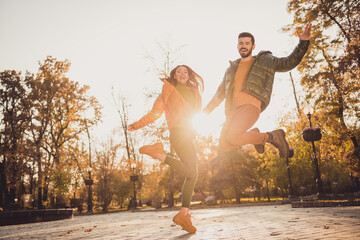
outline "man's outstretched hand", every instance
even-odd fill
[[[298,36],[300,40],[310,40],[311,29],[311,25],[312,24],[308,23],[305,28],[304,32],[301,34],[297,31],[296,31]]]

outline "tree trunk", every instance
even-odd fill
[[[11,186],[10,188],[10,192],[9,196],[10,200],[10,208],[14,208],[15,206],[16,191],[16,187],[15,186]]]
[[[5,169],[6,159],[4,156],[2,164],[0,161],[0,170],[1,192],[1,196],[2,194],[0,201],[1,205],[5,211],[9,209],[10,202],[10,198],[8,190],[7,179]]]
[[[43,189],[42,187],[38,187],[38,192],[37,205],[38,209],[43,209],[42,198],[42,193]],[[40,185],[40,182],[39,183]]]
[[[43,209],[43,202],[42,204],[43,198],[43,180],[42,182],[43,175],[41,167],[41,156],[42,155],[38,154],[38,160],[37,158],[38,166],[38,192],[37,205],[38,209]]]
[[[169,171],[170,171],[169,178],[170,178],[169,185],[169,192],[168,196],[169,200],[168,207],[174,207],[174,194],[172,186],[173,184],[174,176],[174,172],[173,168],[170,168]]]
[[[47,202],[48,200],[48,176],[45,176],[44,185],[43,192],[43,196],[42,198],[43,202]]]
[[[43,197],[42,198],[43,202],[47,202],[48,200],[48,187],[46,184],[43,189]]]
[[[21,180],[20,189],[19,200],[20,204],[20,208],[23,209],[25,208],[25,201],[24,196],[26,193],[25,185],[23,180]]]
[[[169,196],[169,202],[168,207],[174,207],[174,193],[173,189],[174,177],[174,171],[171,167],[170,169],[169,184],[169,193],[168,198]],[[174,156],[175,152],[174,148],[170,145],[170,155],[173,156]]]
[[[4,208],[4,205],[3,194],[4,196],[3,192],[3,188],[1,183],[3,182],[0,180],[0,208],[4,209],[2,208]]]
[[[299,118],[301,116],[301,112],[299,103],[297,97],[295,86],[293,78],[291,72],[289,72],[290,76],[290,79],[292,84],[294,96],[297,109],[298,113]]]
[[[240,204],[241,202],[241,192],[235,187],[234,186],[235,191],[236,201],[237,204]]]
[[[55,197],[53,193],[54,192],[51,192],[50,197],[50,205],[53,209],[55,206]]]
[[[354,148],[360,147],[359,146],[359,144],[357,140],[355,135],[349,130],[345,122],[344,117],[344,113],[343,100],[342,96],[339,96],[339,113],[338,111],[341,127],[342,129],[340,130],[344,129],[344,135],[348,135],[354,146]],[[350,170],[350,177],[353,187],[354,191],[359,191],[360,189],[360,183],[359,178],[353,176],[353,175]],[[351,166],[351,161],[350,164]]]
[[[270,202],[270,192],[269,187],[268,180],[266,180],[266,186],[267,194],[268,202]]]
[[[34,180],[34,176],[33,172],[29,166],[30,183],[29,190],[30,195],[31,194],[33,194],[34,190],[34,184],[35,186]]]

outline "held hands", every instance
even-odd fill
[[[300,40],[310,40],[311,29],[311,25],[312,24],[308,23],[305,28],[304,32],[301,34],[300,35],[299,31],[296,31],[298,36]]]

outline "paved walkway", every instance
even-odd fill
[[[215,239],[247,239],[279,239],[283,240],[300,239],[343,239],[360,240],[360,207],[300,208],[293,208],[289,205],[282,205],[241,207],[198,209],[192,210],[192,221],[198,229],[197,234],[188,234],[179,227],[173,224],[172,217],[177,213],[173,211],[124,212],[83,216],[77,216],[72,219],[48,222],[7,226],[0,227],[0,239],[202,239],[206,240]]]

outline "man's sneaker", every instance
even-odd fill
[[[289,157],[289,146],[285,138],[285,134],[284,130],[280,129],[276,130],[275,130],[269,133],[269,137],[267,141],[276,147],[279,151],[280,157],[287,158]]]
[[[265,148],[263,144],[254,144],[254,146],[257,152],[261,154],[264,153],[264,148]],[[256,132],[260,132],[258,128],[254,128],[248,131]]]
[[[197,229],[192,225],[192,223],[190,219],[191,215],[189,214],[186,215],[186,216],[181,213],[181,211],[176,215],[174,216],[173,220],[176,224],[181,226],[184,230],[190,233],[195,233]]]
[[[150,145],[146,145],[140,148],[139,151],[142,154],[146,154],[156,159],[157,159],[156,155],[158,154],[162,154],[164,150],[163,144],[161,143],[157,143]]]

